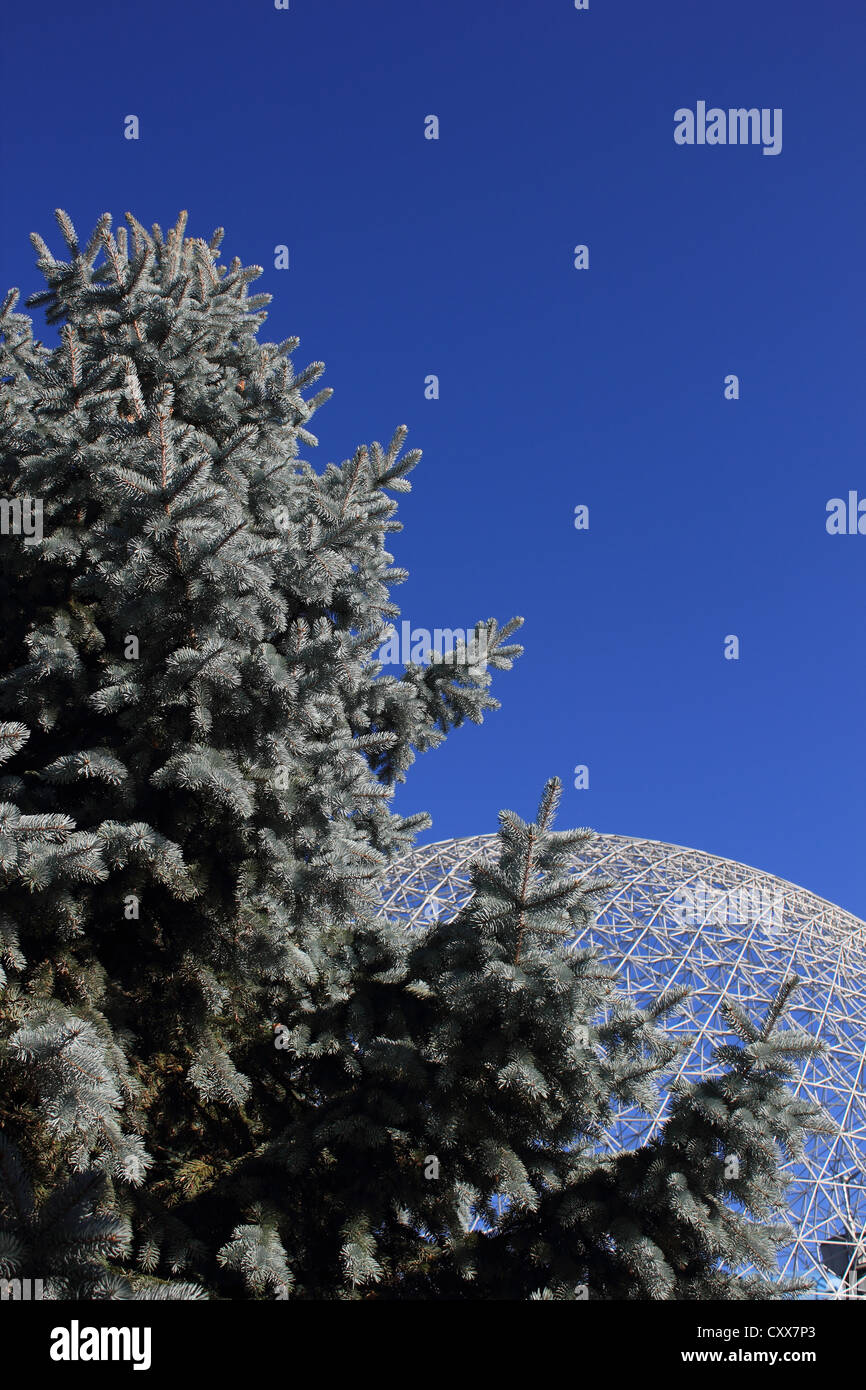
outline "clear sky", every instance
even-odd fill
[[[394,595],[413,628],[469,627],[480,617],[524,615],[525,657],[493,684],[504,708],[418,760],[395,804],[435,815],[427,840],[493,831],[502,806],[532,817],[547,776],[565,781],[559,828],[576,825],[692,846],[778,873],[866,918],[866,727],[863,611],[866,535],[827,535],[828,499],[864,497],[864,72],[866,13],[861,0],[730,0],[725,6],[597,0],[578,12],[572,0],[293,0],[284,12],[267,0],[152,0],[144,7],[7,0],[3,20],[1,288],[42,289],[27,234],[37,230],[62,254],[52,209],[63,206],[84,236],[104,210],[168,227],[187,208],[189,236],[226,228],[221,257],[265,266],[252,291],[275,295],[261,338],[301,337],[295,369],[321,358],[335,395],[313,422],[321,447],[304,455],[323,467],[405,423],[423,455],[391,550],[412,576]],[[676,144],[674,112],[698,105],[782,110],[782,147]],[[124,118],[139,116],[140,139],[124,139]],[[725,376],[738,375],[740,399],[724,399]],[[724,659],[727,635],[739,637],[740,660]],[[274,269],[277,245],[289,246],[289,270]],[[577,244],[589,246],[589,269],[574,269]],[[574,529],[577,505],[589,506],[589,530]],[[574,789],[575,766],[588,766],[589,789]],[[439,376],[439,399],[424,399],[428,375]],[[427,116],[439,117],[439,140],[424,138]]]

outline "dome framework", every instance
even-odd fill
[[[838,1128],[830,1135],[808,1134],[804,1160],[789,1163],[789,1219],[796,1236],[779,1255],[779,1278],[805,1275],[815,1282],[814,1298],[866,1297],[866,923],[800,887],[744,865],[700,851],[648,840],[598,834],[582,846],[573,873],[582,878],[615,880],[593,923],[574,938],[577,946],[593,944],[617,974],[619,986],[640,1006],[672,986],[686,984],[692,992],[668,1019],[668,1032],[694,1039],[664,1080],[659,1111],[650,1117],[633,1108],[621,1110],[605,1141],[611,1150],[634,1147],[654,1136],[663,1122],[668,1104],[667,1085],[675,1076],[694,1081],[715,1068],[710,1053],[731,1036],[719,1008],[729,998],[760,1021],[785,978],[795,972],[801,980],[784,1017],[789,1027],[797,1025],[826,1042],[826,1052],[803,1063],[793,1089],[823,1106]],[[497,835],[447,840],[417,848],[391,866],[383,898],[386,914],[412,927],[455,914],[471,893],[470,864],[499,855]]]

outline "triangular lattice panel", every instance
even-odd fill
[[[719,1009],[724,996],[732,997],[757,1016],[763,1013],[785,977],[796,971],[802,982],[786,1018],[825,1040],[828,1052],[806,1064],[797,1085],[804,1095],[820,1102],[839,1126],[835,1136],[811,1136],[804,1162],[791,1166],[790,1220],[796,1236],[780,1257],[780,1275],[806,1275],[816,1281],[816,1296],[834,1298],[866,1295],[866,924],[805,890],[748,867],[685,847],[600,834],[584,846],[575,874],[616,880],[595,922],[578,940],[595,945],[620,975],[621,984],[639,1004],[678,982],[693,990],[673,1022],[676,1031],[694,1036],[692,1048],[678,1064],[678,1074],[694,1080],[711,1068],[711,1052],[726,1036]],[[471,862],[496,855],[498,842],[494,835],[438,842],[415,850],[392,867],[384,897],[386,912],[412,925],[455,913],[469,895]],[[639,1144],[657,1129],[664,1116],[663,1106],[655,1116],[623,1112],[608,1139],[612,1145]]]

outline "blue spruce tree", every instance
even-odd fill
[[[559,786],[549,783],[535,823],[502,813],[500,863],[476,871],[474,896],[458,916],[410,934],[381,912],[382,876],[429,818],[394,814],[389,804],[417,754],[436,747],[451,729],[496,708],[490,673],[511,667],[519,622],[485,621],[445,659],[389,676],[375,657],[398,610],[390,589],[406,577],[385,546],[419,451],[403,452],[406,428],[320,473],[298,456],[328,390],[307,396],[324,367],[291,368],[296,341],[258,342],[268,296],[247,293],[260,268],[217,264],[222,230],[208,242],[187,237],[185,213],[166,235],[133,219],[113,234],[107,213],[83,247],[66,213],[57,212],[68,260],[33,236],[47,289],[29,298],[61,332],[56,348],[38,342],[13,290],[0,308],[0,481],[11,526],[0,542],[0,1131],[0,1276],[46,1278],[54,1295],[93,1298],[583,1298],[708,1298],[796,1290],[736,1276],[745,1263],[772,1270],[785,1194],[780,1163],[823,1118],[789,1090],[790,1058],[815,1051],[814,1040],[778,1025],[782,996],[762,1026],[732,1011],[738,1044],[722,1050],[720,1075],[676,1094],[662,1136],[635,1152],[605,1156],[600,1137],[622,1103],[652,1108],[677,1047],[660,1025],[680,996],[638,1010],[574,937],[608,884],[580,882],[567,869],[587,831],[552,831]]]

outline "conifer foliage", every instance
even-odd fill
[[[637,1009],[593,954],[570,943],[609,886],[568,872],[589,831],[553,831],[559,784],[548,783],[535,822],[501,814],[499,864],[475,868],[474,895],[457,916],[408,933],[380,911],[382,877],[429,818],[394,814],[389,803],[417,755],[495,707],[490,672],[511,668],[519,620],[478,622],[473,646],[393,676],[375,658],[397,609],[390,588],[406,577],[385,546],[419,451],[403,452],[406,428],[319,472],[298,453],[317,444],[309,422],[331,392],[306,395],[324,369],[315,362],[296,376],[289,357],[299,342],[259,343],[268,295],[247,293],[260,268],[217,264],[222,229],[207,242],[186,236],[186,215],[166,234],[131,217],[115,234],[106,213],[83,246],[65,212],[57,211],[66,260],[33,235],[47,289],[27,299],[61,329],[56,348],[39,343],[12,290],[0,309],[0,491],[9,502],[40,501],[43,535],[33,544],[11,531],[0,547],[0,1275],[48,1279],[54,1295],[95,1298],[678,1298],[745,1297],[772,1286],[735,1277],[743,1263],[772,1270],[785,1194],[779,1166],[824,1119],[789,1090],[791,1059],[817,1050],[813,1039],[777,1024],[789,985],[762,1026],[731,1010],[736,1043],[719,1052],[720,1074],[676,1091],[662,1136],[633,1153],[608,1154],[600,1139],[621,1104],[654,1108],[678,1047],[661,1026],[681,995]]]

